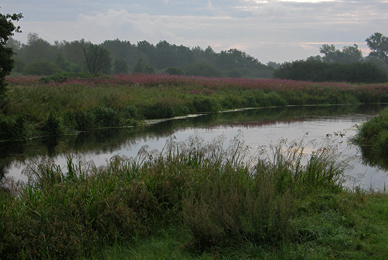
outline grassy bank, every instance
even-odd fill
[[[366,122],[359,127],[358,132],[353,141],[359,145],[360,145],[364,158],[366,162],[372,165],[377,165],[383,168],[388,169],[388,163],[387,159],[388,151],[388,108],[382,110],[379,114]]]
[[[46,159],[30,164],[25,171],[31,181],[26,185],[17,184],[9,180],[6,186],[9,190],[0,192],[0,259],[200,259],[227,258],[246,259],[325,259],[334,258],[357,259],[383,259],[387,257],[387,200],[385,194],[357,190],[349,191],[342,188],[341,182],[347,161],[339,161],[334,148],[327,146],[318,149],[310,155],[304,165],[303,143],[296,143],[275,147],[270,151],[252,159],[247,157],[247,148],[237,136],[226,149],[223,138],[219,137],[206,144],[196,135],[184,142],[176,143],[172,138],[161,152],[140,151],[138,157],[130,159],[115,157],[104,167],[96,168],[89,162],[79,162],[69,154],[67,169],[62,169]],[[269,157],[263,156],[274,153]]]
[[[355,85],[339,83],[323,83],[301,82],[286,80],[264,79],[227,79],[158,75],[113,75],[108,77],[86,78],[71,78],[51,81],[47,78],[44,82],[35,77],[15,77],[6,79],[9,83],[8,97],[0,105],[0,140],[9,140],[22,139],[40,136],[54,136],[66,134],[73,134],[79,131],[88,131],[96,128],[134,126],[141,124],[146,119],[157,119],[199,113],[215,112],[223,110],[250,107],[261,107],[295,105],[334,104],[366,104],[384,102],[388,102],[388,85]]]

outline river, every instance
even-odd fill
[[[21,173],[30,161],[38,161],[44,156],[52,158],[60,167],[65,167],[67,157],[69,153],[86,161],[93,161],[96,166],[104,165],[113,156],[117,155],[129,157],[135,157],[140,149],[146,145],[149,151],[156,149],[160,152],[172,136],[176,142],[183,142],[194,136],[208,142],[221,136],[225,139],[225,146],[228,146],[230,140],[239,137],[250,149],[251,157],[258,156],[257,151],[267,150],[267,158],[271,158],[270,153],[271,147],[283,142],[303,142],[307,156],[314,150],[326,144],[338,148],[338,160],[349,160],[349,166],[345,171],[346,179],[345,186],[349,187],[360,186],[365,189],[384,189],[388,178],[387,171],[377,166],[371,166],[365,163],[359,147],[351,144],[348,140],[356,134],[358,126],[375,115],[386,105],[360,106],[342,105],[344,106],[311,106],[253,109],[212,114],[200,115],[164,120],[149,121],[147,126],[121,129],[105,129],[76,135],[57,138],[35,139],[23,142],[6,142],[0,143],[0,178],[3,176],[26,182],[28,178]]]

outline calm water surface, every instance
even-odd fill
[[[174,137],[175,141],[186,141],[189,137],[196,136],[202,138],[204,142],[209,142],[222,135],[225,139],[225,146],[229,146],[229,141],[238,136],[242,136],[242,140],[251,148],[251,156],[256,156],[257,149],[265,147],[269,154],[272,146],[285,139],[288,143],[302,140],[306,147],[305,151],[309,153],[325,144],[331,144],[338,148],[341,155],[340,160],[351,158],[350,168],[346,170],[347,180],[345,185],[350,187],[360,185],[365,188],[383,189],[388,181],[388,173],[384,170],[364,164],[359,147],[350,144],[348,140],[356,134],[356,126],[369,119],[381,110],[383,106],[364,107],[348,106],[315,106],[313,107],[299,107],[260,109],[214,114],[159,122],[155,121],[151,126],[125,129],[113,129],[97,131],[92,133],[83,133],[77,136],[69,136],[56,139],[37,140],[20,143],[11,142],[1,143],[0,156],[0,175],[14,178],[18,180],[27,181],[27,177],[23,175],[22,171],[30,160],[38,160],[43,156],[51,156],[56,163],[64,167],[66,163],[66,154],[70,152],[79,154],[86,161],[92,160],[96,166],[103,165],[114,155],[134,157],[143,146],[147,145],[149,150],[162,150],[169,138]]]

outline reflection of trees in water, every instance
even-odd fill
[[[0,167],[0,180],[3,179],[8,172],[8,170],[7,170],[9,166],[10,165],[5,165],[1,164]]]
[[[150,138],[164,138],[170,136],[178,130],[187,128],[210,127],[223,125],[248,127],[263,124],[275,124],[279,122],[290,122],[308,117],[344,115],[352,113],[363,113],[374,114],[381,110],[381,106],[310,106],[306,107],[287,107],[254,109],[234,112],[220,113],[215,113],[197,117],[191,117],[184,119],[169,120],[153,125],[141,127],[115,129],[103,129],[91,132],[83,132],[76,135],[65,136],[54,138],[35,139],[23,142],[5,142],[0,145],[0,177],[5,174],[11,163],[18,163],[23,164],[26,159],[35,157],[41,155],[47,155],[51,157],[68,153],[83,153],[81,154],[93,153],[100,154],[114,151],[124,147],[135,145],[140,141],[145,142]]]
[[[362,157],[363,163],[369,166],[377,167],[384,170],[388,170],[388,155],[386,154],[382,154],[377,151],[371,146],[360,146]]]

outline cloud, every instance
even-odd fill
[[[318,55],[321,43],[335,44],[337,48],[358,43],[361,49],[366,50],[365,39],[375,32],[387,33],[388,18],[385,13],[388,8],[388,1],[368,0],[341,1],[259,0],[193,0],[185,1],[171,0],[113,1],[81,1],[69,0],[37,1],[42,6],[36,6],[29,0],[25,2],[21,0],[23,8],[26,8],[25,17],[20,23],[24,33],[14,37],[25,42],[29,32],[38,33],[40,37],[51,42],[65,40],[69,41],[83,39],[98,43],[110,39],[128,40],[134,43],[145,40],[155,44],[162,40],[191,47],[200,46],[205,49],[209,44],[217,51],[236,47],[265,62],[270,60],[281,61],[306,58],[311,55]],[[8,11],[14,4],[14,0],[4,0]],[[51,15],[40,15],[44,12]]]

